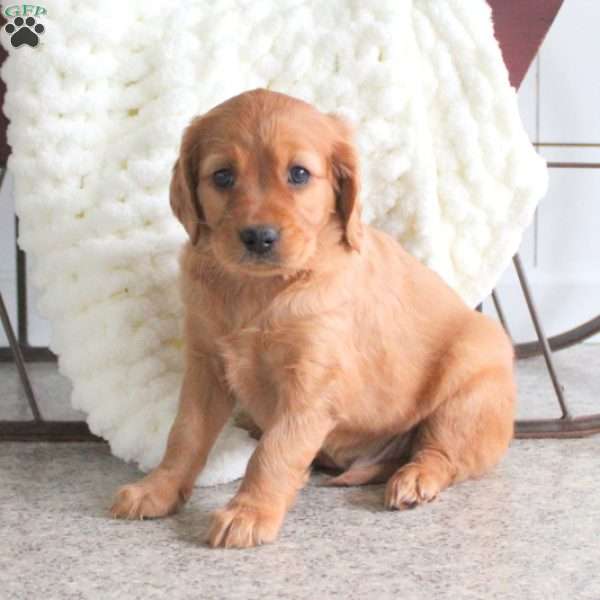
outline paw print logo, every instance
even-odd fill
[[[11,36],[10,39],[12,46],[16,48],[24,44],[34,47],[39,43],[39,35],[43,33],[45,29],[43,25],[39,23],[37,25],[34,18],[30,16],[25,19],[21,17],[16,17],[12,23],[8,23],[3,29]]]

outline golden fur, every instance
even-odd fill
[[[484,473],[502,457],[512,437],[515,393],[512,345],[502,329],[494,321],[468,308],[440,277],[408,254],[391,237],[360,222],[358,161],[349,129],[341,120],[282,94],[257,89],[231,99],[193,121],[185,131],[171,186],[171,205],[190,237],[181,254],[182,292],[185,308],[185,372],[179,407],[162,464],[139,482],[120,488],[111,509],[114,516],[134,518],[157,517],[174,512],[190,495],[210,449],[237,402],[260,439],[235,498],[214,514],[207,540],[211,546],[246,547],[272,541],[315,459],[340,473],[332,482],[345,485],[387,480],[384,502],[388,508],[401,509],[427,502],[452,483]],[[239,236],[241,228],[266,223],[282,230],[274,255],[263,259],[248,257]],[[235,171],[235,185],[229,189],[217,188],[212,173],[226,167]],[[307,184],[299,186],[287,182],[291,166],[302,165],[312,174]]]

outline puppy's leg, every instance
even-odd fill
[[[498,366],[484,369],[473,376],[453,395],[419,425],[412,449],[410,462],[399,469],[388,481],[385,493],[385,506],[391,509],[406,509],[432,500],[447,486],[470,477],[477,477],[495,465],[506,451],[513,434],[515,387],[511,368]]]
[[[175,512],[190,496],[197,476],[206,463],[207,456],[217,437],[232,411],[234,403],[233,399],[223,387],[218,377],[204,359],[194,359],[186,369],[180,396],[178,413],[170,432],[165,455],[160,465],[140,481],[121,487],[116,494],[111,510],[112,516],[134,519],[149,517],[159,517]]]
[[[248,465],[244,479],[236,495],[224,508],[214,513],[208,535],[208,544],[213,547],[232,547],[243,548],[273,541],[277,535],[286,512],[291,505],[298,491],[306,481],[310,466],[332,426],[332,422],[327,415],[303,411],[281,415],[266,429]]]

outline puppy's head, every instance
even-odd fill
[[[229,270],[258,276],[288,275],[303,269],[330,244],[341,244],[352,250],[359,250],[361,235],[358,162],[348,126],[337,117],[321,113],[309,104],[282,94],[263,90],[256,90],[234,97],[194,120],[184,133],[179,157],[174,166],[170,195],[172,210],[187,230],[193,245],[203,238],[209,243],[217,259]]]

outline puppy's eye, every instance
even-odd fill
[[[294,166],[290,168],[288,175],[288,182],[295,185],[302,185],[307,183],[310,178],[310,174],[308,170],[301,166]]]
[[[231,188],[235,182],[235,178],[232,169],[221,169],[213,173],[212,178],[215,185],[220,188],[224,189]]]

